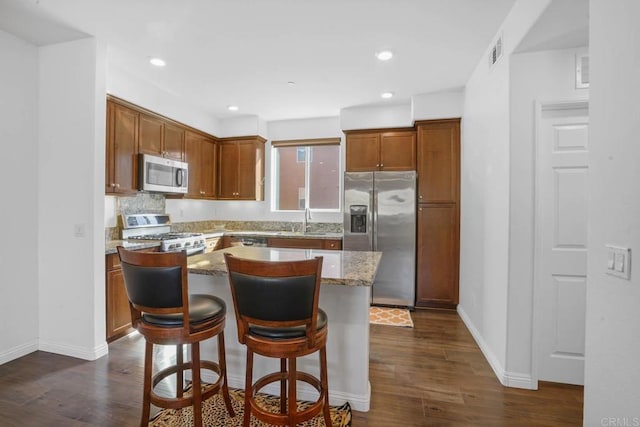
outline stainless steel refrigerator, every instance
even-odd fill
[[[346,172],[344,176],[344,229],[343,250],[358,250],[379,251],[383,253],[374,284],[372,288],[372,304],[381,305],[414,307],[415,297],[416,195],[416,171],[400,172]]]

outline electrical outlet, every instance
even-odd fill
[[[85,224],[81,224],[74,224],[74,228],[73,233],[74,233],[74,237],[81,238],[85,236]]]

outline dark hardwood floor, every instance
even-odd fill
[[[538,391],[523,390],[503,387],[498,381],[466,328],[455,312],[437,311],[417,311],[412,314],[416,328],[410,329],[372,325],[370,371],[372,392],[371,409],[368,413],[354,412],[353,426],[582,426],[583,387],[543,383]],[[0,366],[0,426],[136,426],[140,416],[143,339],[135,334],[111,343],[109,356],[93,362],[89,362],[43,352],[36,352]],[[173,351],[159,349],[156,358],[169,358]]]

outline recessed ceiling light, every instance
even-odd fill
[[[392,52],[388,50],[382,50],[384,51],[377,52],[376,55],[377,58],[382,61],[386,61],[390,60],[393,56],[393,52]]]
[[[230,105],[227,107],[229,111],[238,111],[239,109],[239,107],[235,105]]]
[[[383,92],[381,95],[382,98],[387,99],[391,98],[395,95],[394,94],[393,92]]]
[[[152,58],[148,61],[153,65],[159,67],[164,67],[166,64],[166,62],[160,58]]]
[[[292,81],[288,81],[287,84],[290,87],[294,87],[296,84],[296,82]]]

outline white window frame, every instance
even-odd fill
[[[326,209],[310,208],[309,205],[310,200],[309,191],[310,168],[308,167],[307,160],[311,161],[311,157],[308,147],[316,145],[340,145],[341,138],[330,138],[298,140],[275,141],[271,141],[271,212],[301,212],[308,208],[312,212],[317,212],[338,213],[342,211],[342,200],[343,182],[340,175],[338,181],[338,207],[335,209]],[[277,147],[293,146],[306,147],[305,162],[305,192],[304,196],[305,202],[305,208],[293,210],[288,209],[286,210],[276,208],[277,203],[279,166],[278,162],[279,158],[276,154]],[[342,172],[342,157],[341,150],[339,147],[338,152],[338,171]],[[296,162],[299,158],[296,154]]]

